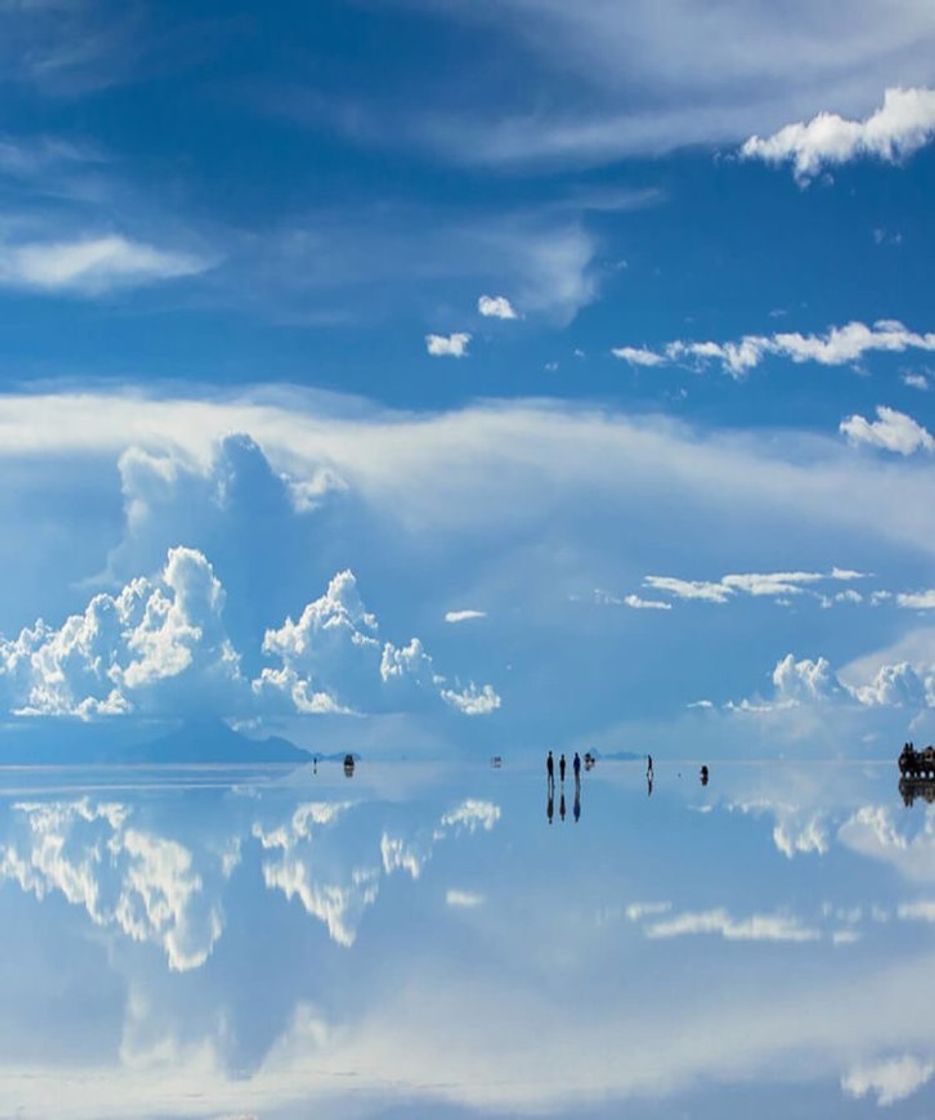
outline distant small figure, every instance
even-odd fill
[[[653,767],[653,760],[651,754],[647,754],[647,771],[648,775],[652,776],[654,772]]]
[[[350,778],[353,776],[355,767],[355,761],[352,753],[345,754],[343,765],[344,772],[346,777]]]
[[[566,809],[565,796],[563,791],[560,796],[560,803],[559,810],[561,822],[565,820],[566,813]]]
[[[547,801],[547,819],[550,826],[553,822],[554,808],[554,802],[553,787],[550,783]]]
[[[563,783],[565,779],[566,767],[566,761],[564,753],[560,757],[559,763],[560,781]]]
[[[596,758],[589,750],[584,757],[584,765],[586,770],[590,771],[594,766],[596,762]]]
[[[502,768],[502,756],[496,755],[491,757],[491,766],[494,768]]]
[[[700,773],[701,783],[703,786],[707,786],[709,779],[709,771],[707,765],[702,765]]]
[[[581,810],[580,787],[580,783],[576,777],[575,792],[573,806],[573,815],[576,823],[580,820]]]
[[[317,763],[318,761],[317,756],[313,756],[313,774],[317,775]]]
[[[547,754],[546,767],[548,780],[550,784],[554,784],[554,763],[552,751],[550,749]]]
[[[573,771],[576,784],[580,782],[581,762],[580,756],[576,750],[573,760]]]

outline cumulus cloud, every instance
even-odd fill
[[[86,295],[98,295],[115,289],[132,287],[199,274],[211,267],[211,261],[191,254],[165,250],[116,235],[61,242],[38,242],[0,246],[0,284],[19,288]]]
[[[909,387],[923,391],[927,391],[929,387],[929,381],[925,374],[919,373],[910,373],[902,375],[902,382]]]
[[[841,422],[839,429],[853,445],[864,444],[907,456],[919,450],[932,451],[935,447],[935,438],[911,417],[886,406],[877,406],[876,411],[877,421],[869,421],[856,413]]]
[[[799,332],[779,332],[769,335],[745,335],[740,340],[723,342],[674,340],[658,352],[622,347],[611,351],[615,356],[644,365],[689,362],[702,368],[712,361],[719,362],[723,370],[736,379],[741,379],[768,356],[786,358],[797,364],[808,362],[829,366],[856,364],[865,353],[878,351],[896,353],[912,349],[935,351],[935,332],[920,333],[912,331],[896,320],[879,320],[869,326],[859,321],[852,321],[842,326],[833,326],[824,334],[803,334]]]
[[[276,668],[265,667],[252,685],[255,696],[271,703],[278,698],[301,713],[312,714],[398,706],[437,698],[466,715],[488,715],[500,706],[500,698],[488,683],[479,687],[472,682],[462,689],[435,670],[433,661],[417,637],[401,647],[381,640],[376,617],[365,609],[353,572],[346,570],[333,577],[322,597],[307,604],[297,622],[288,616],[280,627],[267,630],[263,642],[263,653],[281,662]]]
[[[501,698],[494,690],[491,685],[487,684],[480,688],[472,683],[462,690],[452,689],[442,689],[441,695],[445,702],[467,716],[488,715],[500,708],[501,704]]]
[[[772,680],[776,693],[777,701],[781,703],[788,702],[796,703],[823,700],[844,695],[846,690],[834,673],[827,659],[820,657],[816,660],[806,658],[798,660],[790,653],[778,662],[773,671]]]
[[[485,618],[487,615],[485,611],[473,609],[462,609],[462,610],[447,611],[444,617],[446,622],[451,624],[455,624],[476,619]]]
[[[485,317],[491,317],[503,320],[514,320],[519,318],[518,314],[506,296],[497,296],[481,295],[478,300],[477,308],[480,314]]]
[[[741,158],[759,160],[772,164],[791,163],[796,181],[804,186],[828,167],[843,164],[859,158],[874,158],[891,163],[904,159],[931,141],[935,133],[935,90],[924,88],[890,88],[885,91],[883,106],[862,120],[847,119],[835,113],[821,112],[808,121],[788,124],[769,137],[752,136],[740,147]]]
[[[224,591],[205,555],[195,550],[177,546],[169,551],[163,571],[154,579],[135,578],[115,596],[104,593],[94,596],[83,613],[70,616],[58,630],[40,620],[11,641],[0,637],[0,694],[14,714],[72,716],[84,719],[158,709],[181,700],[222,703],[236,711],[245,682],[240,673],[240,661],[222,625]]]
[[[83,907],[96,926],[116,929],[136,941],[153,942],[162,948],[172,971],[186,971],[202,966],[223,931],[223,914],[218,904],[208,899],[203,878],[195,869],[192,852],[183,845],[133,825],[131,809],[119,803],[97,802],[86,798],[68,802],[23,803],[15,806],[17,835],[0,846],[0,880],[11,880],[40,899],[57,892],[71,904]],[[220,855],[215,870],[222,876]]]
[[[874,1094],[880,1107],[887,1107],[910,1096],[927,1083],[935,1073],[935,1063],[920,1059],[911,1054],[873,1064],[856,1067],[843,1077],[841,1083],[842,1089],[848,1096],[859,1099]]]
[[[428,355],[437,357],[444,356],[459,358],[467,356],[468,352],[468,345],[471,340],[471,334],[466,332],[455,332],[447,336],[435,334],[428,334],[425,338]]]

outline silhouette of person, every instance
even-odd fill
[[[651,754],[647,754],[647,771],[649,775],[653,775],[653,760]]]
[[[573,770],[576,783],[580,781],[581,761],[578,752],[575,752],[573,763]]]
[[[549,784],[554,784],[554,762],[552,753],[549,749],[546,762],[547,775]]]
[[[561,754],[559,762],[560,779],[563,784],[565,779],[566,765],[565,755]]]
[[[563,822],[565,820],[566,810],[566,805],[564,792],[562,792],[560,796],[560,803],[559,807],[560,817]]]
[[[550,783],[547,800],[547,818],[550,825],[553,823],[554,807],[554,798],[552,785]]]
[[[702,765],[700,773],[701,783],[703,786],[707,786],[709,779],[709,771],[707,765]]]
[[[574,819],[576,823],[580,820],[581,811],[580,788],[580,783],[576,778],[573,808]]]

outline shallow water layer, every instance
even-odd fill
[[[935,810],[922,787],[900,794],[895,766],[718,765],[704,788],[694,767],[658,766],[651,791],[641,764],[605,761],[549,794],[541,768],[364,763],[348,778],[336,763],[294,770],[4,770],[0,780],[0,1114],[30,1116],[387,1117],[551,1115],[573,1117],[806,1117],[932,1114],[935,1106],[935,955]]]

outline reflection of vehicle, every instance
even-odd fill
[[[903,776],[899,781],[899,791],[906,806],[911,808],[916,798],[923,798],[927,804],[935,804],[935,781],[924,778],[912,778]]]
[[[355,764],[354,756],[349,753],[345,755],[343,766],[346,777],[352,777],[354,772]]]
[[[935,779],[935,748],[931,745],[917,752],[911,743],[906,743],[898,759],[898,764],[901,775],[911,778],[926,778]]]

